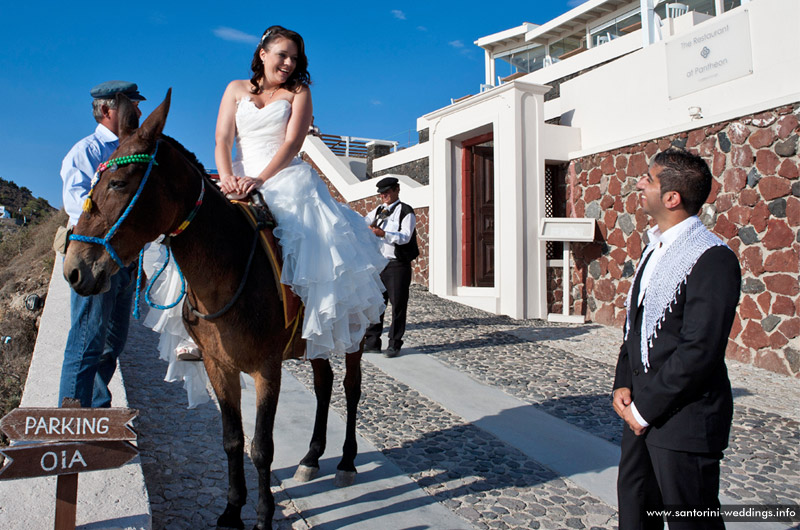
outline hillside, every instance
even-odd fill
[[[30,190],[24,186],[20,187],[13,182],[0,178],[0,206],[5,206],[6,210],[11,213],[14,218],[23,218],[29,222],[37,223],[53,214],[56,210],[44,198],[35,198]]]
[[[18,225],[8,220],[0,224],[0,417],[18,406],[36,339],[43,302],[46,296],[54,262],[52,243],[57,227],[66,224],[67,218],[65,212],[55,210],[43,199],[34,198],[27,188],[20,188],[16,184],[0,179],[0,204],[17,213],[21,208],[28,224]],[[32,295],[38,297],[42,303],[32,309],[26,308],[26,298]],[[0,440],[1,446],[6,440]]]

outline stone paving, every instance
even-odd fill
[[[223,449],[220,414],[215,400],[191,410],[187,409],[186,393],[181,384],[164,382],[167,364],[157,358],[158,335],[137,323],[132,321],[126,353],[120,357],[120,365],[125,381],[130,408],[139,409],[139,417],[133,422],[138,434],[138,444],[152,511],[153,530],[216,529],[216,520],[225,509],[227,493],[227,460]],[[276,500],[274,527],[279,530],[304,530],[309,529],[273,476],[272,490]],[[250,528],[256,523],[257,477],[253,463],[246,457],[245,468],[248,491],[247,505],[242,509],[242,517]]]
[[[465,528],[615,528],[616,510],[491,435],[471,425],[366,362],[358,431],[433,497],[465,520]],[[621,422],[611,409],[610,392],[620,332],[600,325],[577,326],[499,317],[435,297],[417,285],[412,288],[406,344],[447,364],[597,436],[619,444]],[[183,386],[162,382],[166,365],[157,359],[155,334],[134,324],[127,353],[121,359],[131,407],[141,409],[137,425],[144,472],[153,507],[153,528],[211,528],[224,507],[227,481],[219,415],[214,402],[188,411]],[[730,449],[726,451],[722,469],[722,492],[742,503],[795,504],[800,497],[800,424],[797,417],[798,381],[730,363],[736,406]],[[274,527],[281,529],[303,529],[309,527],[277,483],[272,483],[278,506]],[[250,493],[243,517],[249,526],[255,518],[255,478],[252,463],[246,463]],[[340,389],[344,363],[335,360],[336,386],[332,408],[344,416],[344,401]],[[310,388],[310,364],[289,361],[283,365]]]

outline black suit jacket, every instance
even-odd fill
[[[726,246],[708,248],[699,258],[666,315],[649,351],[650,368],[645,372],[641,359],[640,348],[642,309],[637,303],[637,292],[633,293],[630,312],[631,326],[627,339],[622,344],[616,369],[614,388],[630,387],[637,410],[650,425],[644,435],[648,444],[677,451],[700,452],[717,452],[727,447],[733,411],[731,388],[724,359],[728,338],[735,315],[740,293],[741,271],[736,255]],[[680,252],[679,248],[670,247],[669,252]]]

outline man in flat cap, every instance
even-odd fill
[[[109,291],[97,295],[84,297],[71,290],[71,326],[64,355],[59,392],[59,406],[65,397],[79,399],[82,407],[110,407],[111,399],[108,384],[116,368],[117,359],[126,342],[135,284],[135,265],[119,270],[111,279]],[[116,94],[125,94],[138,107],[138,102],[146,99],[139,93],[137,84],[123,81],[109,81],[93,87],[90,92],[93,99],[93,112],[97,125],[95,131],[75,144],[62,161],[61,176],[63,181],[62,196],[65,210],[69,216],[69,226],[75,226],[82,212],[82,206],[90,190],[92,178],[99,164],[109,159],[118,146],[118,128]]]
[[[402,346],[406,323],[409,290],[412,274],[411,263],[419,254],[415,228],[416,220],[412,207],[399,200],[399,181],[393,177],[386,177],[377,182],[377,190],[383,203],[368,214],[365,218],[374,234],[382,240],[382,254],[390,260],[380,276],[386,288],[384,300],[392,304],[392,322],[389,332],[389,345],[384,355],[391,358],[398,355]],[[382,313],[380,322],[368,327],[365,337],[365,353],[379,353],[381,349],[381,338],[384,316]]]

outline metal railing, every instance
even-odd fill
[[[388,144],[392,144],[392,151],[396,151],[398,142],[387,142],[380,140],[347,136],[342,136],[327,134],[320,134],[318,135],[334,154],[338,156],[343,156],[357,158],[367,158],[367,148],[366,144],[373,141],[380,142],[384,142]]]

